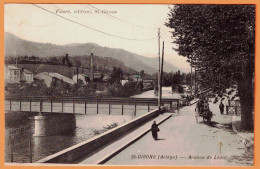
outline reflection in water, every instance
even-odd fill
[[[71,146],[86,140],[94,136],[94,131],[99,130],[103,130],[107,126],[111,124],[116,123],[119,125],[132,119],[132,116],[126,115],[122,116],[122,115],[104,115],[98,114],[100,115],[76,115],[76,127],[75,131],[66,135],[61,135],[38,137],[31,137],[32,155],[32,161],[34,162]],[[13,155],[13,162],[26,163],[30,162],[29,143],[30,135],[33,135],[34,129],[34,120],[24,122],[19,126],[12,128],[12,130],[20,128],[23,128],[23,126],[29,126],[24,132],[20,133],[16,133],[16,137],[12,139],[13,141],[12,143],[9,137],[11,128],[6,127],[5,132],[5,162],[11,162],[11,157],[10,144],[12,145]],[[148,111],[144,111],[140,114],[146,113]]]

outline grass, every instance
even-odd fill
[[[103,129],[99,130],[93,129],[94,136],[99,135],[105,132],[118,126],[118,123],[113,123],[109,125],[103,127]]]

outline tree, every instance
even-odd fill
[[[140,76],[143,78],[145,74],[144,75],[144,70],[141,70],[140,72]]]
[[[173,29],[172,34],[174,43],[177,44],[177,48],[174,49],[181,55],[188,58],[188,61],[202,73],[201,79],[205,87],[206,86],[210,86],[213,91],[221,97],[231,85],[236,84],[241,104],[242,115],[241,116],[241,128],[244,130],[253,130],[253,121],[252,110],[254,102],[253,101],[253,97],[252,80],[254,76],[255,38],[255,5],[175,5],[168,14],[168,21],[164,24],[168,27]]]
[[[77,68],[78,66],[78,68],[82,66],[82,64],[80,60],[75,60],[75,63],[74,63]]]
[[[59,61],[57,57],[51,57],[49,61],[54,64],[58,64]]]
[[[67,66],[72,67],[72,64],[69,58],[69,55],[67,54],[66,53],[65,57],[62,58],[62,64]]]
[[[168,73],[165,72],[163,76],[163,86],[170,86],[174,85],[178,86],[178,85],[182,84],[183,78],[181,74],[180,75],[180,71],[179,71],[175,73],[172,72]]]
[[[123,75],[123,72],[121,68],[120,67],[116,68],[118,67],[114,67],[112,72],[110,81],[111,83],[118,82],[120,81]]]

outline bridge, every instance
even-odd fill
[[[13,121],[15,117],[16,117],[23,113],[34,115],[35,125],[35,130],[34,135],[39,136],[53,134],[58,134],[54,132],[66,131],[76,126],[75,121],[75,115],[91,115],[95,114],[116,115],[126,115],[137,116],[133,120],[123,125],[117,127],[99,136],[69,148],[61,155],[54,154],[50,157],[38,162],[44,163],[53,162],[57,163],[62,162],[71,162],[76,163],[79,157],[74,153],[83,148],[87,149],[87,152],[75,153],[83,157],[89,156],[89,155],[102,147],[104,148],[109,144],[115,142],[117,146],[123,144],[116,142],[116,140],[132,132],[138,132],[136,133],[132,133],[132,138],[136,138],[143,129],[143,128],[137,129],[142,126],[159,115],[158,106],[158,100],[155,98],[143,99],[145,98],[94,98],[72,97],[5,97],[5,109],[6,123],[9,116],[9,121]],[[162,99],[163,110],[165,111],[172,112],[179,109],[184,105],[186,100],[182,99]],[[159,122],[164,120],[172,115],[172,113],[166,117],[161,116]],[[41,112],[49,116],[37,116],[39,112]],[[69,156],[74,156],[73,158],[63,157],[68,155]],[[132,139],[127,139],[127,142],[132,141]],[[65,126],[71,126],[69,127],[63,127]]]
[[[5,113],[16,112],[37,112],[56,113],[91,114],[120,114],[124,115],[125,114],[129,114],[133,113],[134,116],[136,116],[138,112],[148,112],[158,107],[158,102],[156,98],[98,98],[76,97],[49,97],[45,96],[41,97],[18,97],[20,96],[14,97],[5,97]],[[168,109],[168,110],[177,109],[185,103],[185,99],[172,99],[166,98],[162,100],[162,105]]]

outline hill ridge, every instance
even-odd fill
[[[94,43],[75,43],[63,45],[60,45],[48,43],[42,43],[25,40],[18,37],[10,33],[5,32],[5,57],[24,56],[26,55],[29,56],[45,57],[50,56],[64,56],[67,52],[71,56],[77,56],[90,55],[90,53],[94,53],[94,55],[102,57],[111,57],[116,59],[122,62],[127,66],[132,69],[139,71],[144,70],[147,74],[152,74],[157,72],[158,62],[158,58],[151,58],[140,55],[124,49],[118,48],[113,48],[100,46]],[[173,71],[174,72],[178,70],[175,66],[171,64],[164,60],[164,71],[169,72]]]

